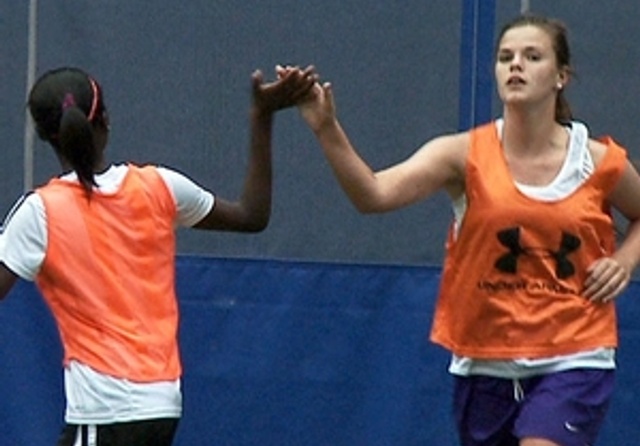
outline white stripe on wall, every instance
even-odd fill
[[[35,81],[35,77],[37,65],[37,15],[38,5],[37,0],[30,0],[29,7],[28,40],[28,57],[26,79],[26,97],[28,98],[29,91]],[[34,178],[34,132],[30,114],[27,108],[25,116],[24,147],[24,162],[23,185],[25,193],[33,188]]]

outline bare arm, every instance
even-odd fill
[[[11,289],[17,280],[18,276],[5,266],[4,262],[0,262],[0,299],[4,299]]]
[[[270,219],[272,187],[272,170],[271,151],[272,131],[274,115],[277,111],[291,106],[308,92],[315,81],[313,66],[303,70],[289,70],[272,83],[264,83],[262,73],[257,70],[252,76],[252,85],[253,101],[250,111],[250,138],[249,159],[242,193],[239,201],[229,201],[217,196],[213,209],[195,227],[201,229],[246,232],[257,232],[266,228]]]
[[[460,195],[464,186],[464,164],[468,147],[468,133],[439,137],[428,142],[407,159],[391,167],[375,172],[369,166],[354,149],[336,116],[332,90],[329,83],[315,85],[311,93],[299,106],[302,116],[316,136],[331,167],[338,181],[348,197],[357,209],[364,213],[385,212],[405,206],[427,197],[443,188],[453,196]]]
[[[609,200],[612,206],[618,210],[629,222],[624,239],[618,248],[611,257],[605,257],[598,260],[589,268],[585,285],[584,296],[593,300],[605,302],[614,299],[624,291],[630,282],[632,273],[640,261],[640,177],[634,167],[629,162],[624,172],[616,187],[609,196]]]

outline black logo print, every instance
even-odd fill
[[[581,240],[576,236],[563,231],[559,248],[555,250],[548,248],[532,247],[522,246],[520,243],[520,227],[515,227],[502,230],[497,233],[497,237],[500,244],[507,248],[508,252],[499,257],[494,264],[495,268],[503,272],[513,274],[517,273],[518,261],[522,256],[535,257],[549,257],[554,259],[556,265],[555,274],[558,279],[565,279],[575,274],[575,268],[572,262],[568,258],[569,255],[579,249],[581,245]]]

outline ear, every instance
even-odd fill
[[[558,73],[556,86],[558,90],[561,90],[566,87],[566,86],[570,80],[570,72],[569,67],[564,66],[560,69]]]

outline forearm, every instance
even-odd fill
[[[640,261],[640,220],[635,220],[629,224],[625,237],[613,256],[631,275]]]
[[[376,179],[375,174],[369,166],[360,156],[353,147],[346,134],[337,120],[332,120],[314,132],[331,167],[340,185],[352,203],[359,211],[364,213],[375,212],[379,210],[379,206],[376,191]]]
[[[272,132],[274,116],[273,111],[264,111],[253,105],[250,111],[250,138],[249,157],[245,181],[240,201],[245,212],[249,230],[263,230],[267,225],[270,217],[272,189]]]

